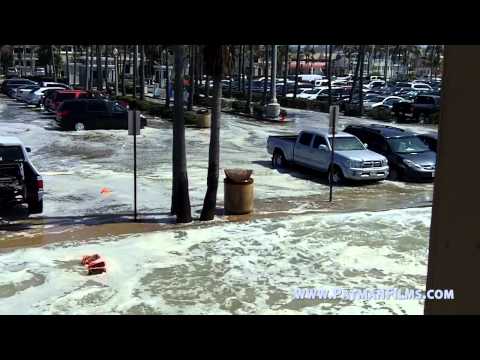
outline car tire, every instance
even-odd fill
[[[29,214],[38,214],[43,213],[43,200],[38,201],[29,203],[28,204],[28,210]]]
[[[335,185],[340,185],[345,182],[345,178],[341,169],[338,165],[333,165],[332,172],[332,183]]]
[[[272,167],[275,169],[283,169],[287,166],[287,162],[284,155],[282,151],[278,150],[276,150],[273,155],[272,158]]]
[[[86,130],[85,124],[81,122],[76,122],[78,123],[75,123],[74,127],[75,131],[82,131]]]

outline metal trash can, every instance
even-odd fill
[[[206,110],[201,109],[203,110],[198,110],[196,113],[196,123],[197,127],[202,128],[210,128],[211,126],[211,115],[209,111],[205,109]]]
[[[225,169],[224,190],[224,204],[225,214],[239,215],[251,213],[254,208],[254,181],[251,177],[253,170],[239,169]]]

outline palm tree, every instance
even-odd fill
[[[170,80],[169,61],[169,51],[168,47],[166,48],[165,49],[165,56],[166,76],[166,100],[165,104],[167,108],[170,106]]]
[[[264,48],[265,67],[264,72],[264,86],[263,93],[262,104],[265,105],[267,104],[267,93],[268,85],[269,65],[269,61],[268,46],[263,44]]]
[[[76,47],[74,44],[72,49],[73,67],[73,73],[74,71],[73,78],[73,85],[77,84],[76,83],[77,67],[77,58]]]
[[[250,114],[250,110],[252,101],[252,88],[253,68],[253,45],[249,45],[249,67],[248,86],[248,92],[247,107]]]
[[[124,45],[123,48],[123,54],[122,73],[121,77],[122,95],[125,96],[126,96],[126,88],[125,77],[126,67],[127,49],[127,45]]]
[[[107,45],[105,45],[104,52],[105,57],[104,66],[104,71],[103,76],[104,74],[105,89],[108,90],[108,72],[109,74],[108,67],[109,48],[109,46]]]
[[[296,98],[297,96],[299,73],[300,55],[301,45],[297,45],[296,63],[295,72],[295,81],[293,98]]]
[[[359,116],[361,117],[363,114],[363,79],[364,71],[365,49],[366,45],[362,45],[360,48],[360,54],[359,58],[360,62],[360,67],[359,88]]]
[[[287,91],[287,81],[288,71],[289,53],[289,45],[286,45],[285,47],[284,60],[284,85],[282,91],[282,96],[285,97],[286,97]]]
[[[213,79],[213,98],[211,120],[211,127],[209,151],[209,158],[207,182],[207,189],[200,218],[201,221],[213,220],[216,209],[217,192],[218,188],[219,170],[220,136],[221,107],[222,85],[222,80],[224,72],[230,73],[231,58],[228,46],[210,45],[206,45],[204,49],[205,68],[207,75],[211,75]]]
[[[187,108],[188,111],[192,111],[193,107],[194,89],[195,59],[195,55],[194,54],[195,50],[194,45],[190,45],[190,49],[189,76],[189,88]]]
[[[69,60],[69,45],[66,45],[65,49],[66,51],[66,75],[67,83],[69,86],[70,82],[70,77]]]
[[[140,92],[140,99],[144,101],[145,95],[145,49],[144,45],[141,45],[140,70],[140,87],[141,85]]]
[[[176,215],[176,223],[187,223],[192,221],[188,184],[188,179],[186,155],[185,142],[185,126],[183,98],[184,84],[184,56],[185,52],[184,45],[174,45],[175,66],[174,101],[174,109],[172,165],[173,174],[172,195],[172,213]]]
[[[134,48],[135,49],[133,59],[133,97],[136,98],[137,94],[137,85],[138,65],[138,45],[135,45]]]

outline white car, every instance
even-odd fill
[[[381,80],[374,80],[367,84],[368,89],[377,89],[385,86],[385,81]]]
[[[29,105],[33,105],[40,106],[41,101],[45,91],[48,90],[53,89],[64,90],[64,88],[62,87],[42,87],[38,89],[29,93],[28,94],[25,99],[25,102]]]
[[[46,87],[50,88],[55,87],[59,87],[65,89],[70,89],[72,88],[68,85],[62,83],[54,82],[40,82],[40,86],[42,87]]]
[[[328,87],[318,87],[320,88],[309,89],[305,90],[301,93],[297,95],[297,98],[311,100],[316,100],[318,96],[319,95],[324,92],[327,91],[328,91]]]
[[[14,98],[18,101],[23,101],[25,96],[34,89],[38,88],[38,86],[36,85],[25,85],[17,88],[15,93]]]
[[[389,96],[387,97],[381,101],[373,104],[371,105],[371,109],[379,108],[392,109],[393,105],[394,104],[401,101],[403,102],[407,101],[404,98],[396,96]]]
[[[433,90],[431,86],[427,84],[423,83],[415,82],[417,83],[413,82],[411,86],[412,90],[417,91],[431,91]]]

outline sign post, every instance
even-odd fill
[[[339,109],[339,105],[331,105],[329,111],[330,109],[329,118],[329,133],[332,133],[331,140],[331,149],[332,147],[331,155],[329,171],[329,202],[332,202],[333,192],[333,165],[334,161],[335,141],[336,123],[338,119]]]
[[[128,135],[133,135],[134,139],[134,221],[137,222],[137,178],[136,149],[136,136],[140,134],[140,130],[141,126],[140,121],[140,115],[139,111],[135,110],[128,110]]]

